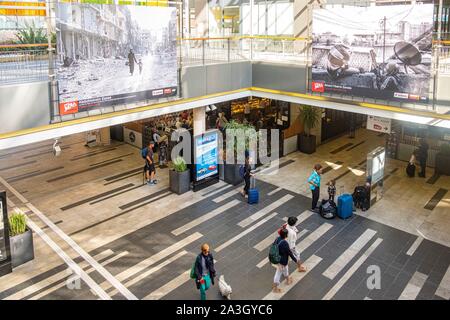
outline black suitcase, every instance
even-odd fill
[[[416,166],[414,164],[408,163],[408,164],[406,168],[406,172],[409,177],[414,177],[415,175]]]

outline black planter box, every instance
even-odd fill
[[[448,175],[450,175],[450,155],[445,154],[441,153],[437,153],[435,159],[435,172],[439,174]]]
[[[233,185],[237,185],[243,182],[243,178],[241,177],[239,173],[239,169],[240,165],[238,164],[224,164],[224,180],[225,182]]]
[[[298,150],[304,153],[308,154],[312,154],[317,151],[316,150],[316,136],[314,135],[307,136],[303,134],[299,134],[298,137]]]
[[[15,268],[25,263],[34,259],[34,253],[33,236],[32,232],[29,228],[25,233],[10,237],[11,254],[12,262],[12,267]]]
[[[187,170],[183,172],[178,172],[174,170],[169,170],[169,176],[170,190],[180,195],[181,194],[188,192],[190,189],[190,179],[191,175],[190,170]]]

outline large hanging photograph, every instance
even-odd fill
[[[71,3],[58,3],[56,15],[57,41],[57,73],[60,114],[64,115],[109,106],[125,104],[177,95],[178,80],[177,73],[176,38],[176,7],[165,7]]]
[[[313,13],[312,76],[311,92],[330,93],[337,93],[371,98],[404,101],[428,102],[432,59],[433,16],[434,8],[433,4],[422,4],[418,3],[413,5],[392,5],[363,7],[349,6],[338,6],[315,9]]]

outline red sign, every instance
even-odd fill
[[[60,103],[60,115],[64,115],[76,113],[78,112],[78,101],[71,101],[73,102],[68,102]]]
[[[312,84],[312,90],[313,92],[317,92],[324,93],[325,89],[325,85],[324,82],[319,82],[313,81]]]
[[[164,94],[171,94],[172,93],[172,89],[170,88],[166,88],[168,89],[164,89]]]

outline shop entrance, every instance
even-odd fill
[[[325,109],[324,113],[322,116],[321,143],[348,132],[351,136],[357,128],[362,126],[366,120],[367,116],[366,115],[347,112],[338,110],[330,109]]]

